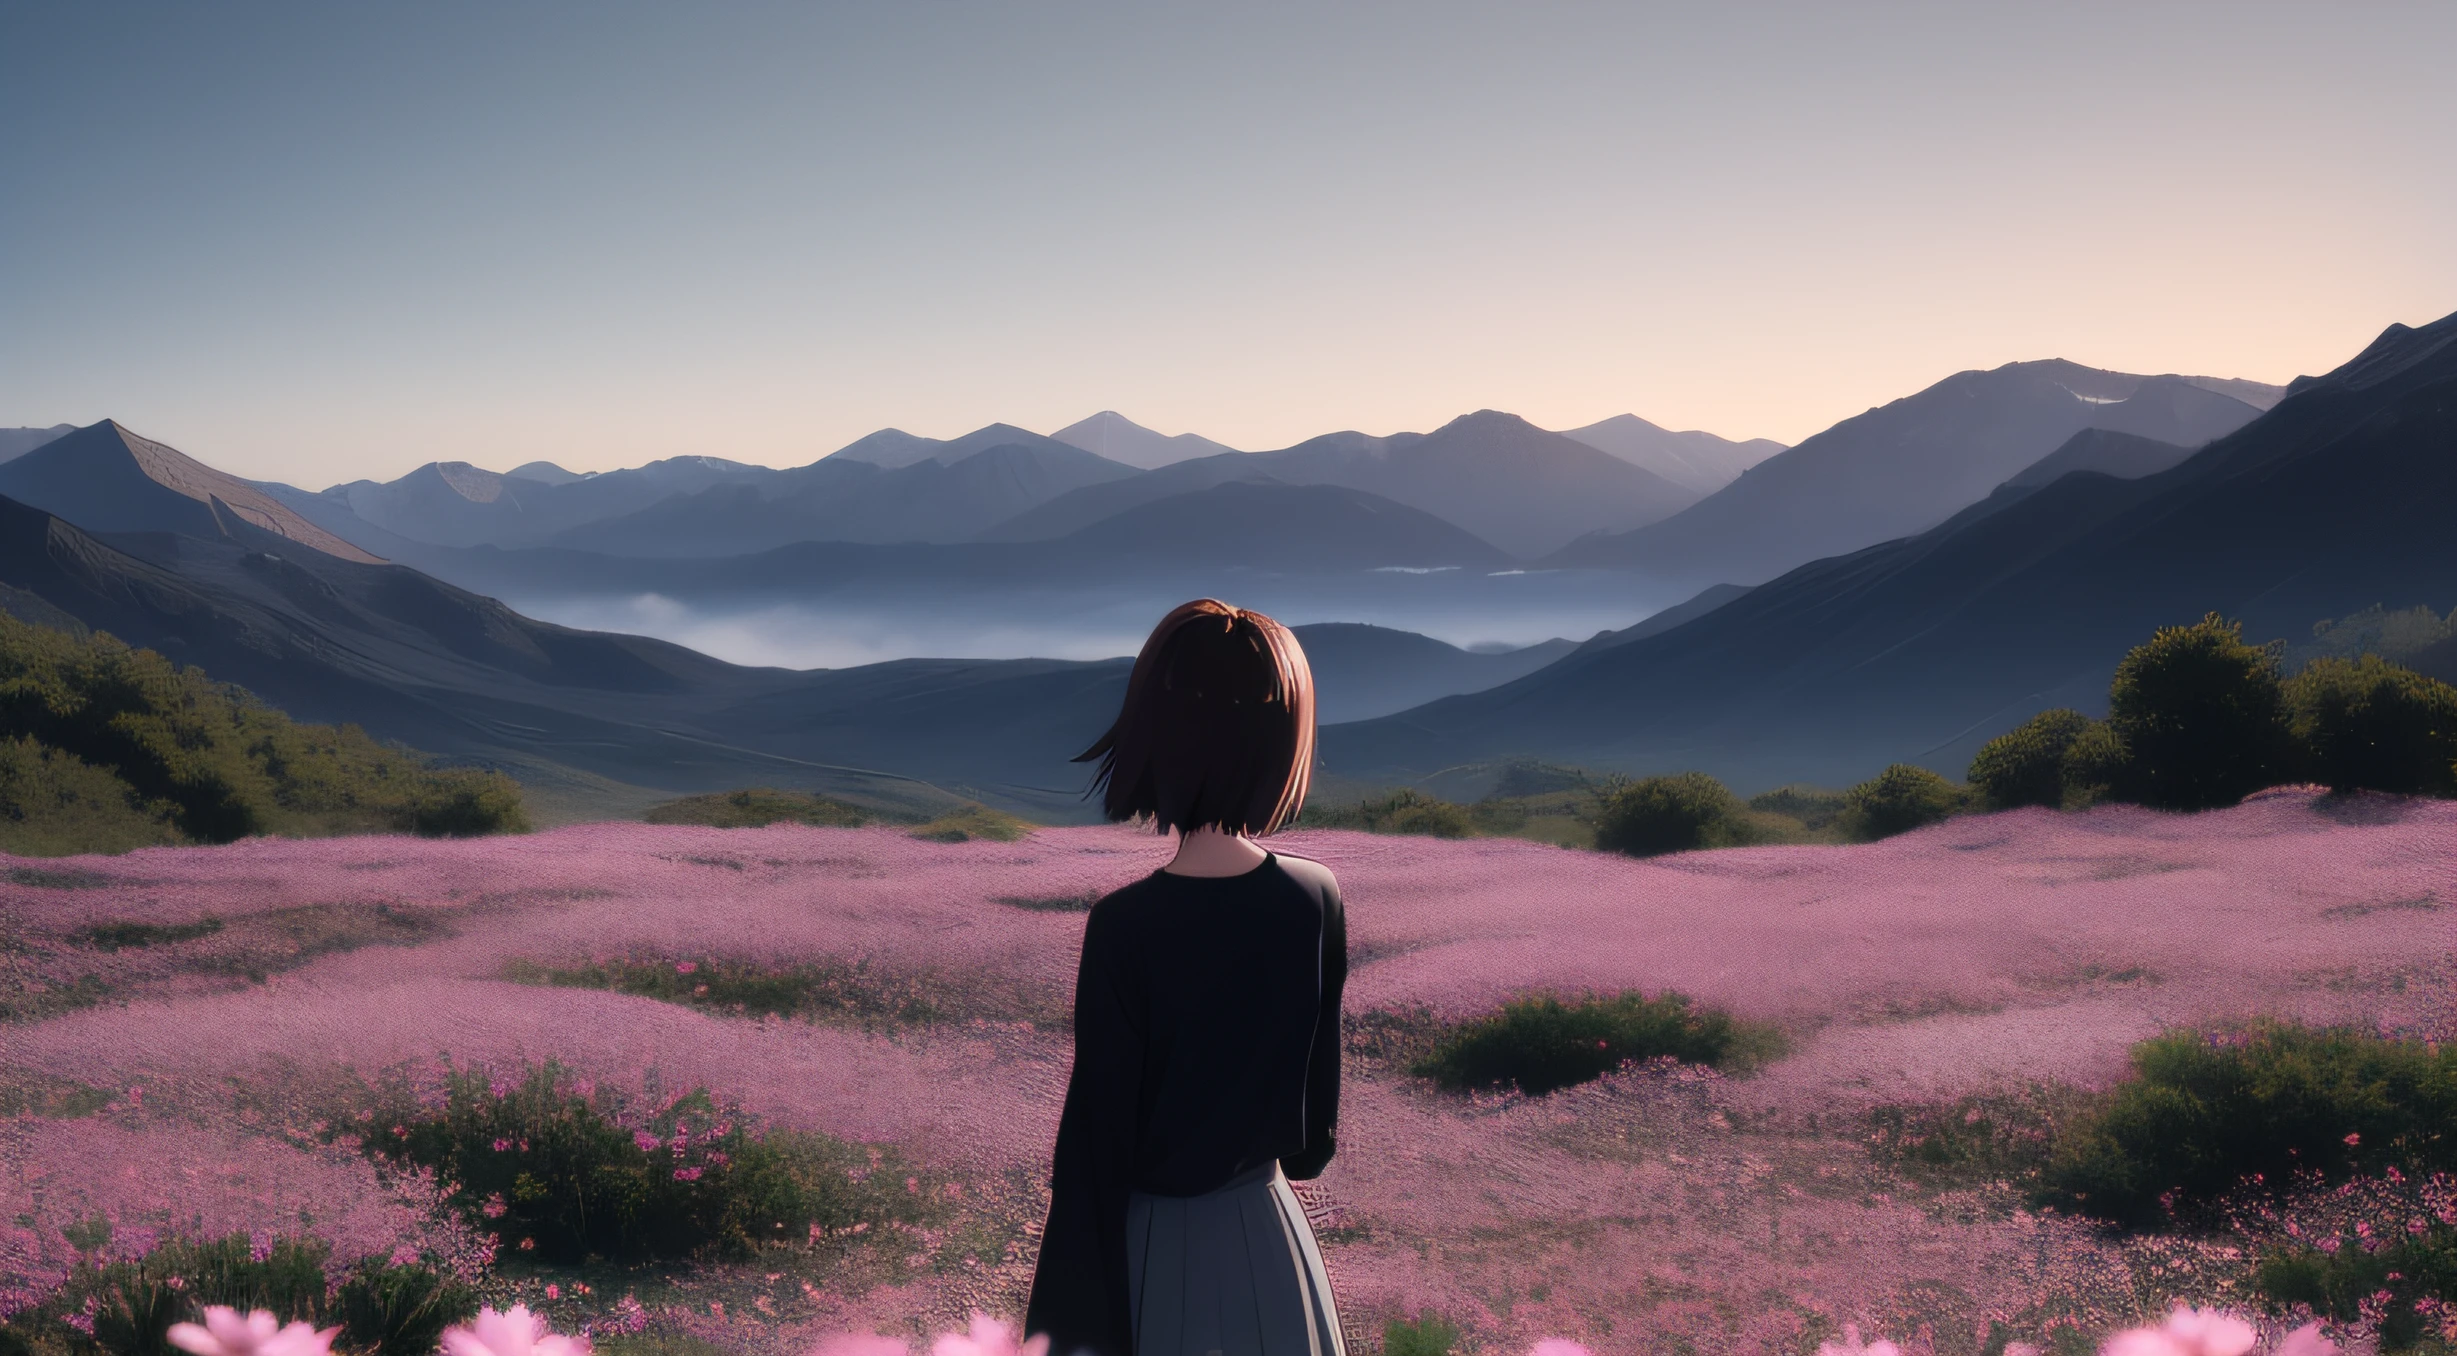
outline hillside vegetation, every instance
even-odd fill
[[[263,833],[297,837],[392,831],[454,837],[528,829],[518,784],[497,772],[435,766],[415,751],[381,743],[358,727],[299,724],[242,690],[101,633],[80,636],[0,616],[0,848],[20,856],[118,852],[148,845],[227,842]]]

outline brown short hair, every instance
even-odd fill
[[[1174,609],[1156,626],[1135,661],[1120,714],[1108,732],[1074,762],[1100,760],[1091,791],[1102,791],[1105,815],[1114,822],[1152,815],[1159,833],[1215,825],[1227,832],[1268,835],[1297,813],[1306,796],[1315,746],[1315,702],[1310,670],[1299,643],[1287,628],[1266,616],[1205,597]]]

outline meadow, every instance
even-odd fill
[[[347,1260],[421,1257],[612,1351],[794,1353],[845,1330],[921,1337],[1023,1309],[1068,1055],[1067,1010],[1085,905],[1166,860],[1164,840],[1114,825],[942,842],[897,826],[736,828],[604,823],[508,837],[269,839],[0,864],[0,1311],[30,1306],[86,1259],[137,1256],[166,1237],[315,1235]],[[2228,1231],[2127,1232],[2033,1203],[2020,1181],[2060,1122],[2125,1077],[2134,1044],[2166,1031],[2266,1016],[2444,1041],[2457,1034],[2457,802],[2286,788],[2190,816],[2123,805],[1966,815],[1876,843],[1764,845],[1636,860],[1514,838],[1423,838],[1306,828],[1271,845],[1333,866],[1349,903],[1348,1070],[1336,1161],[1298,1192],[1313,1216],[1355,1352],[1379,1350],[1388,1320],[1429,1314],[1456,1325],[1468,1351],[1513,1353],[1551,1336],[1623,1353],[1811,1350],[1849,1323],[1923,1353],[1998,1353],[2016,1339],[2074,1351],[2179,1299],[2253,1309],[2252,1253],[2264,1239],[2317,1235],[2384,1182],[2242,1209]],[[459,1095],[507,1097],[543,1072],[672,1162],[724,1164],[754,1128],[842,1178],[803,1234],[690,1257],[585,1255],[493,1226],[529,1217],[518,1179],[473,1209],[383,1143],[386,1131]],[[1544,1095],[1447,1091],[1408,1071],[1432,1031],[1542,990],[1676,992],[1782,1038],[1775,1056],[1746,1070],[1647,1061]]]

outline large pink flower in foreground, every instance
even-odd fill
[[[452,1356],[588,1356],[591,1347],[587,1339],[549,1333],[542,1316],[531,1314],[523,1304],[516,1304],[508,1311],[483,1309],[472,1325],[451,1327],[442,1334],[443,1347]]]
[[[1856,1324],[1845,1323],[1842,1342],[1827,1341],[1820,1344],[1816,1356],[1901,1356],[1900,1348],[1896,1344],[1882,1339],[1863,1344]]]
[[[184,1322],[173,1324],[165,1334],[172,1344],[197,1356],[329,1356],[329,1344],[339,1327],[318,1330],[303,1321],[281,1326],[273,1312],[259,1309],[243,1316],[230,1306],[206,1306],[203,1325]]]
[[[2179,1303],[2162,1326],[2128,1329],[2111,1336],[2101,1349],[2101,1356],[2243,1356],[2252,1350],[2258,1337],[2252,1325],[2236,1315],[2215,1309],[2202,1309]],[[2284,1336],[2273,1356],[2333,1356],[2339,1349],[2322,1335],[2318,1323],[2310,1323]]]
[[[945,1333],[936,1338],[931,1356],[1046,1356],[1051,1340],[1047,1333],[1034,1336],[1018,1345],[1015,1332],[1005,1323],[977,1310],[972,1316],[970,1334]]]

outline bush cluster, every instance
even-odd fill
[[[239,1233],[208,1240],[167,1239],[142,1256],[99,1265],[91,1254],[82,1256],[65,1283],[43,1302],[9,1320],[21,1343],[81,1349],[88,1343],[64,1321],[70,1313],[91,1315],[90,1345],[112,1356],[183,1356],[166,1338],[173,1323],[200,1321],[203,1307],[222,1304],[242,1311],[269,1310],[281,1321],[340,1327],[333,1348],[359,1356],[432,1356],[446,1327],[474,1319],[480,1303],[474,1288],[423,1263],[363,1258],[330,1280],[330,1244],[314,1236],[276,1238],[260,1253]],[[109,1237],[106,1226],[80,1231],[80,1241],[96,1248]]]
[[[226,842],[257,833],[311,834],[394,830],[449,837],[527,829],[517,784],[496,772],[431,767],[421,755],[377,742],[358,727],[298,724],[243,691],[102,634],[78,636],[0,616],[0,772],[0,848],[25,855],[115,851],[157,843]]]
[[[2254,1283],[2276,1305],[2304,1305],[2317,1315],[2347,1324],[2369,1317],[2366,1310],[2377,1306],[2381,1348],[2396,1352],[2416,1348],[2434,1325],[2422,1308],[2425,1301],[2441,1306],[2457,1304],[2457,1229],[2443,1224],[2390,1240],[2367,1239],[2351,1232],[2334,1240],[2332,1249],[2304,1246],[2273,1247],[2262,1254]]]
[[[1845,793],[1845,808],[1837,822],[1847,836],[1858,841],[1875,841],[1943,820],[1963,808],[1968,798],[1966,790],[1933,771],[1898,762]]]
[[[495,1082],[476,1069],[449,1072],[439,1107],[424,1104],[404,1085],[367,1090],[366,1104],[339,1119],[330,1134],[354,1133],[367,1155],[392,1164],[430,1169],[475,1225],[492,1233],[506,1246],[544,1261],[572,1263],[597,1258],[628,1262],[695,1257],[743,1257],[765,1244],[796,1243],[863,1223],[916,1222],[928,1207],[880,1152],[807,1131],[751,1132],[744,1116],[696,1088],[627,1125],[615,1098],[550,1063],[531,1069],[519,1083]]]
[[[1694,1008],[1686,996],[1668,991],[1651,999],[1631,990],[1608,996],[1589,994],[1569,1002],[1549,993],[1508,1001],[1494,1014],[1456,1026],[1438,1040],[1429,1055],[1413,1064],[1409,1071],[1455,1091],[1514,1085],[1530,1097],[1598,1077],[1628,1060],[1642,1061],[1669,1056],[1686,1063],[1745,1067],[1772,1056],[1780,1047],[1779,1037],[1769,1029],[1743,1025],[1719,1010]]]
[[[780,821],[830,827],[861,827],[880,817],[858,805],[814,794],[762,787],[685,797],[656,805],[642,814],[644,822],[659,824],[692,824],[726,828],[763,827]]]
[[[2263,1022],[2230,1032],[2179,1031],[2144,1042],[2132,1051],[2133,1074],[2097,1114],[2080,1120],[2058,1141],[2039,1188],[2043,1202],[2133,1227],[2159,1223],[2176,1211],[2215,1201],[2251,1179],[2272,1192],[2301,1174],[2329,1182],[2393,1167],[2414,1173],[2457,1169],[2457,1138],[2446,1131],[2457,1115],[2457,1046],[2443,1048],[2356,1032]]]
[[[1981,748],[1970,768],[1969,781],[1990,809],[2037,805],[2077,808],[2108,799],[2188,811],[2232,804],[2261,787],[2294,781],[2319,781],[2338,791],[2365,790],[2457,796],[2457,689],[2372,655],[2316,657],[2291,678],[2280,675],[2279,646],[2253,646],[2242,639],[2240,625],[2211,614],[2192,626],[2164,628],[2122,660],[2111,683],[2109,717],[2098,722],[2065,708],[2045,712]]]
[[[1377,833],[1462,838],[1474,835],[1478,827],[1468,807],[1427,795],[1413,788],[1401,788],[1383,797],[1360,799],[1353,807],[1308,801],[1291,827],[1354,829]]]
[[[1650,856],[1713,847],[1737,845],[1748,841],[1738,801],[1720,781],[1707,774],[1695,771],[1637,779],[1607,793],[1595,818],[1596,847],[1635,856]]]

